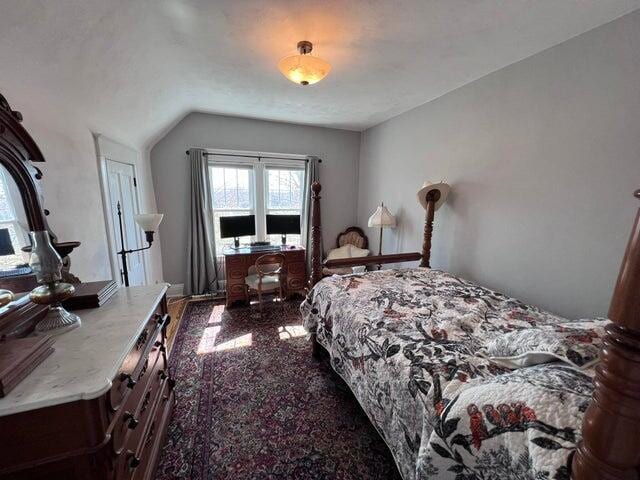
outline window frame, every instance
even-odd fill
[[[307,155],[286,154],[225,150],[219,150],[207,149],[209,167],[225,167],[238,168],[244,166],[251,168],[253,172],[252,178],[253,182],[253,209],[256,220],[256,232],[255,239],[259,241],[265,241],[269,239],[266,230],[266,216],[268,204],[266,182],[268,178],[267,169],[295,170],[303,172],[302,196],[304,193]],[[303,210],[305,205],[304,199],[301,199],[301,215],[305,214]],[[227,210],[213,208],[212,214],[217,210]],[[214,231],[220,226],[214,225]]]

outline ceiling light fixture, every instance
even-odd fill
[[[284,76],[293,82],[303,85],[308,85],[316,83],[323,79],[327,75],[331,69],[331,65],[326,61],[320,58],[310,55],[313,48],[312,42],[306,41],[301,41],[296,45],[300,55],[288,56],[280,60],[278,64],[278,68]]]

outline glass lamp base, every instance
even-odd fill
[[[67,311],[59,304],[55,305],[52,305],[46,315],[35,327],[35,333],[38,335],[56,335],[73,329],[81,325],[81,321],[80,317]]]

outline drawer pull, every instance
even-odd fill
[[[133,430],[134,429],[138,426],[139,422],[132,413],[126,411],[123,417],[124,421],[129,423],[127,425],[129,429]]]
[[[170,315],[167,314],[163,315],[158,313],[154,315],[157,323],[158,324],[165,327],[170,323],[171,319]]]
[[[142,368],[139,374],[138,373],[137,381],[140,381],[141,377],[142,378],[146,372],[148,367],[149,359],[147,358],[144,363]]]
[[[141,460],[138,456],[137,458],[134,454],[130,460],[129,462],[129,466],[131,469],[135,469],[136,468],[140,465],[141,461]]]
[[[159,376],[161,380],[165,380],[167,377],[167,375],[165,371],[164,370],[160,370],[158,373]]]
[[[121,372],[120,379],[122,382],[127,381],[127,385],[126,383],[127,388],[132,389],[134,388],[137,382],[132,378],[130,374],[122,373]]]
[[[146,330],[141,333],[136,342],[136,349],[139,350],[143,347],[147,340],[148,336],[148,331]]]
[[[148,406],[150,401],[152,390],[153,389],[149,389],[146,394],[142,403],[140,410],[140,414],[144,413]]]

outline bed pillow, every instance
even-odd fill
[[[350,254],[351,258],[359,258],[368,256],[370,252],[368,249],[362,249],[357,247],[353,245],[351,245]]]
[[[567,322],[513,331],[499,336],[492,340],[478,352],[482,356],[503,367],[514,369],[560,360],[580,370],[589,368],[597,363],[600,349],[605,333],[604,328],[608,322],[605,318],[594,320],[581,320],[573,322]]]
[[[325,261],[337,259],[351,258],[351,244],[345,244],[344,246],[330,250],[328,251],[327,256]]]

